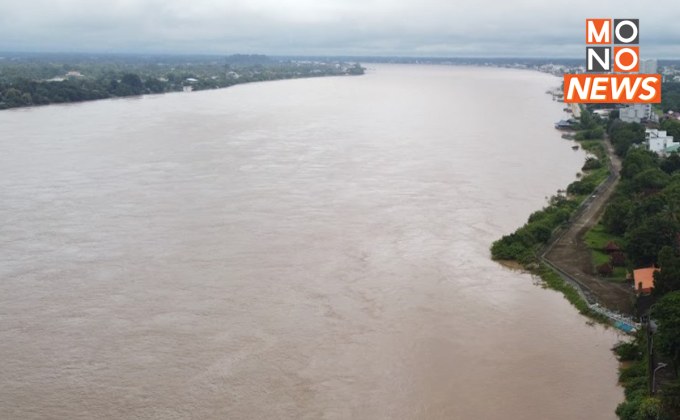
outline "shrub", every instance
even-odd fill
[[[626,264],[626,258],[624,253],[620,251],[617,251],[610,254],[610,264],[615,267],[624,267]]]
[[[619,342],[612,349],[617,356],[619,361],[627,361],[640,360],[642,356],[638,343],[634,342]]]
[[[600,160],[594,157],[588,157],[585,162],[582,168],[583,171],[598,169],[602,167],[602,164]]]
[[[595,180],[586,177],[580,180],[572,182],[567,188],[567,192],[570,194],[579,195],[585,195],[589,194],[593,192],[597,186]]]
[[[535,223],[527,226],[529,233],[533,236],[535,240],[541,243],[546,243],[550,238],[552,234],[552,229],[544,223]]]
[[[597,272],[602,276],[610,276],[613,272],[613,268],[611,264],[607,263],[604,263],[596,267]]]

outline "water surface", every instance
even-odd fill
[[[245,85],[228,89],[6,111],[0,113],[0,418],[43,419],[139,418],[158,419],[611,419],[623,393],[616,383],[617,363],[608,349],[618,340],[614,332],[591,326],[559,294],[536,286],[530,276],[505,269],[489,260],[489,243],[520,225],[556,191],[571,182],[585,159],[551,127],[562,116],[561,106],[543,92],[559,83],[557,77],[526,71],[456,67],[380,65],[361,77],[309,79]]]

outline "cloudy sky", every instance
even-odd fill
[[[0,0],[0,51],[100,52],[187,53],[239,53],[340,55],[584,57],[585,17],[641,18],[641,57],[680,58],[680,7],[676,0],[638,1],[605,0],[263,0]]]

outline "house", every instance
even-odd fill
[[[672,151],[676,145],[680,145],[680,143],[674,141],[673,136],[668,136],[666,131],[655,129],[646,129],[645,132],[646,141],[646,145],[648,150],[661,155],[665,155],[667,153],[666,150]]]
[[[572,119],[568,119],[570,120],[561,120],[556,123],[555,124],[555,128],[558,129],[573,129],[573,124],[576,122]]]
[[[655,267],[648,267],[634,270],[633,273],[634,286],[636,294],[641,295],[649,295],[654,287],[654,278],[653,276],[654,272],[659,271],[659,269]]]

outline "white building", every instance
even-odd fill
[[[668,152],[673,150],[677,150],[680,143],[673,141],[673,136],[668,136],[666,131],[662,131],[655,129],[645,129],[646,144],[648,149],[649,150],[658,154],[664,155]],[[669,151],[666,150],[670,148]]]
[[[592,112],[604,119],[607,119],[612,109],[597,109]]]
[[[640,60],[639,69],[639,73],[642,74],[656,74],[658,70],[658,66],[657,61],[656,59],[646,59],[644,60]]]
[[[654,120],[655,113],[653,115],[651,104],[633,104],[620,109],[619,112],[619,117],[622,121],[630,123],[633,122],[640,123],[642,119],[650,120]]]

